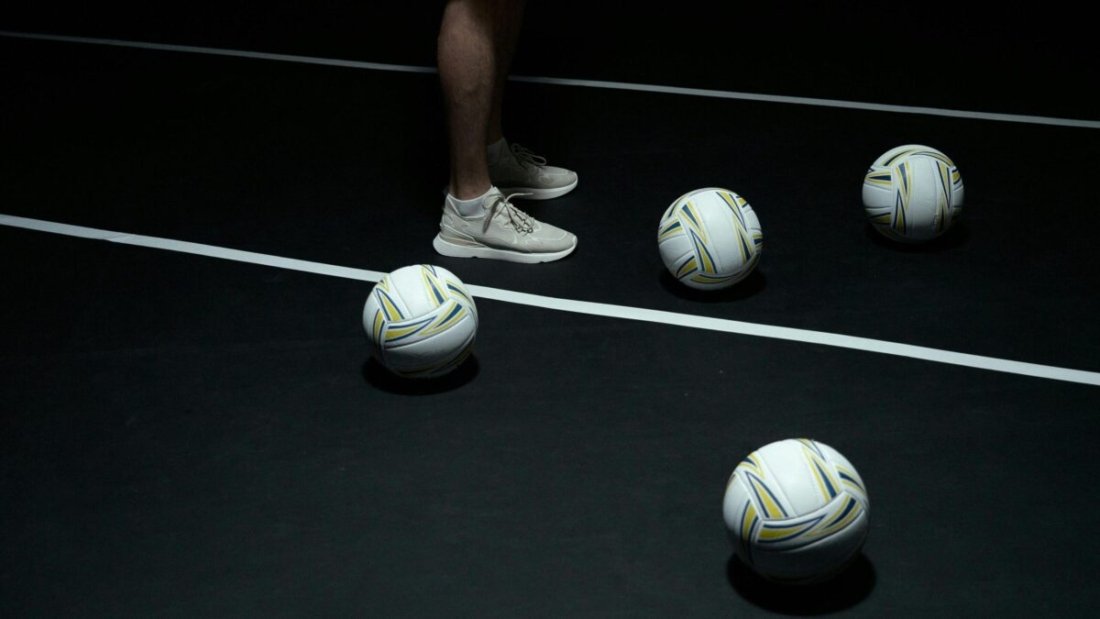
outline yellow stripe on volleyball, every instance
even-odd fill
[[[402,327],[392,327],[386,331],[386,341],[390,342],[407,337],[419,331],[424,327],[421,323],[417,325]]]
[[[678,218],[686,228],[693,231],[702,239],[704,243],[709,242],[707,236],[706,231],[702,223],[702,220],[693,202],[689,200],[680,207],[680,214]]]
[[[423,334],[425,337],[438,334],[446,331],[458,324],[466,317],[468,313],[465,307],[451,300],[450,305],[444,310],[439,312],[439,316],[434,323],[430,325],[425,329]]]
[[[673,238],[685,234],[683,226],[679,219],[672,218],[663,226],[659,234],[658,242],[662,242],[670,238]]]
[[[386,320],[391,321],[400,320],[404,318],[401,312],[391,298],[386,290],[376,289],[376,293],[380,307],[385,314]]]
[[[386,321],[381,310],[376,310],[372,327],[373,341],[379,344],[382,340],[382,332],[385,326]]]
[[[812,543],[823,538],[830,536],[848,527],[865,511],[861,504],[850,496],[846,501],[838,501],[828,513],[798,523],[784,524],[774,524],[764,523],[758,535],[758,540],[763,543],[793,542],[800,546]]]
[[[811,439],[803,438],[795,439],[806,449],[808,449],[815,453],[820,457],[824,458],[824,454],[821,450],[819,446]]]
[[[765,519],[774,519],[786,516],[786,512],[779,502],[776,496],[764,481],[751,473],[746,475],[754,495],[757,497],[758,503]]]
[[[893,229],[899,233],[904,234],[906,227],[907,210],[910,198],[911,178],[911,171],[909,167],[904,164],[901,164],[894,169],[898,179],[896,186],[896,194],[893,223]]]
[[[756,509],[751,500],[746,500],[741,512],[741,520],[738,538],[740,548],[746,561],[752,562],[752,553],[754,541],[753,536],[760,522],[760,519]]]
[[[433,322],[434,317],[425,319],[419,319],[415,322],[403,323],[405,324],[392,325],[386,331],[386,342],[390,343],[397,340],[403,339],[420,332]]]
[[[812,531],[815,526],[821,521],[820,517],[802,522],[786,525],[773,525],[765,522],[758,535],[758,540],[763,543],[783,541],[787,541],[798,538]]]
[[[882,165],[890,166],[894,162],[920,152],[920,149],[916,148],[907,148],[897,153]]]
[[[869,185],[890,188],[893,184],[893,177],[889,169],[885,170],[879,169],[871,169],[865,176],[864,183]]]
[[[699,259],[699,268],[703,273],[713,274],[717,272],[715,265],[706,241],[705,237],[701,237],[692,232],[691,237],[696,257]]]
[[[946,154],[936,151],[918,151],[913,154],[924,155],[935,159],[951,167],[954,167],[954,163]]]
[[[739,247],[742,259],[742,263],[748,263],[750,259],[754,257],[754,251],[755,243],[752,238],[744,227],[738,228]]]
[[[758,519],[758,515],[755,507],[751,501],[747,501],[745,506],[742,512],[742,516],[740,530],[740,538],[745,541],[750,541],[753,529]]]
[[[427,266],[422,266],[421,271],[422,278],[427,292],[427,296],[435,308],[443,304],[446,298],[444,291],[444,284],[436,275],[433,269]]]
[[[855,490],[858,494],[862,495],[866,492],[859,481],[857,474],[853,471],[841,465],[836,464],[835,467],[840,477],[840,481],[841,485]]]
[[[822,519],[824,524],[819,530],[815,532],[815,537],[822,537],[830,535],[849,526],[864,510],[863,506],[853,498],[849,497],[843,504],[843,508],[837,508],[838,514],[831,514],[829,518]]]
[[[753,473],[762,479],[766,478],[766,474],[760,463],[759,459],[755,452],[748,455],[735,469],[735,474],[738,469]]]
[[[447,280],[447,287],[450,292],[461,297],[468,305],[473,305],[473,301],[472,299],[459,284],[450,280]]]
[[[710,275],[703,273],[696,273],[689,278],[694,282],[706,284],[716,284],[725,282],[737,276],[737,274],[725,276]]]
[[[681,265],[676,274],[677,279],[682,278],[697,270],[697,261],[695,257],[692,257]]]
[[[804,446],[803,450],[803,454],[808,464],[816,484],[824,499],[829,500],[837,496],[840,487],[839,482],[831,473],[829,465],[821,456],[819,452],[810,449]]]
[[[941,234],[950,223],[950,217],[949,206],[951,198],[951,192],[950,167],[942,161],[937,161],[937,168],[938,178],[940,182],[937,193],[936,220],[936,231]]]
[[[730,209],[734,215],[738,230],[743,230],[746,225],[744,219],[744,214],[741,209],[742,203],[748,203],[728,191],[719,191],[718,194]]]

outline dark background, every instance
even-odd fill
[[[561,1],[530,3],[513,73],[517,74],[609,80],[984,111],[1089,118],[1098,115],[1093,85],[1098,71],[1087,20],[1077,9],[1050,2],[946,3],[675,2],[670,3]],[[7,9],[0,19],[0,29],[112,38],[419,65],[434,65],[435,40],[442,2],[221,2],[204,1],[193,3],[97,3],[76,7],[47,2]]]
[[[1098,395],[1095,387],[828,347],[574,314],[481,299],[475,360],[452,380],[429,389],[396,382],[370,360],[359,318],[370,283],[3,227],[0,237],[0,617],[768,616],[842,613],[866,617],[1094,616],[1097,605]],[[509,92],[511,134],[582,174],[579,190],[549,203],[523,203],[536,217],[578,233],[582,244],[567,260],[536,266],[444,258],[432,253],[447,158],[434,76],[0,38],[0,115],[7,158],[0,168],[0,213],[383,271],[431,260],[473,284],[552,296],[837,333],[1091,371],[1100,371],[1100,262],[1093,171],[1100,163],[1097,130],[518,83]],[[1095,56],[1075,33],[1087,20],[1050,4],[998,4],[995,16],[963,5],[739,5],[719,11],[698,1],[644,9],[633,3],[533,3],[514,72],[974,110],[1095,119]],[[0,14],[1,29],[431,66],[440,2],[407,5],[171,2],[134,8],[111,2],[75,9],[39,2]],[[812,436],[844,452],[869,485],[872,529],[860,560],[841,580],[812,591],[768,588],[734,559],[719,515],[724,482],[741,457],[773,439]],[[670,280],[655,250],[655,227],[668,202],[690,188],[727,185],[748,198],[762,221],[767,246],[756,273],[723,295],[694,295]],[[889,147],[915,142],[935,145],[958,161],[968,190],[962,220],[940,243],[899,248],[867,228],[858,189],[867,164]]]

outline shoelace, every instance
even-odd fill
[[[530,193],[512,193],[507,196],[499,195],[495,196],[489,210],[488,216],[485,217],[483,227],[483,233],[487,231],[492,220],[502,208],[509,220],[509,222],[519,233],[531,233],[534,229],[531,217],[522,211],[513,206],[510,201],[513,197],[531,195]]]
[[[547,159],[534,153],[528,149],[518,144],[514,143],[509,146],[517,161],[524,167],[531,166],[541,167],[547,165]]]

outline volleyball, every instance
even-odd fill
[[[810,439],[788,439],[769,444],[753,452],[737,465],[728,481],[723,501],[723,517],[737,554],[746,565],[767,580],[791,584],[809,584],[827,580],[837,575],[858,556],[868,532],[869,501],[863,481],[849,461],[832,447]]]
[[[952,160],[945,154],[937,149],[922,145],[911,144],[893,148],[876,159],[864,177],[862,196],[866,216],[876,230],[893,240],[911,243],[932,240],[949,230],[961,212],[964,198],[964,187],[960,172]]]
[[[400,268],[386,275],[374,286],[364,306],[362,320],[375,357],[381,364],[398,376],[424,378],[443,376],[458,367],[469,355],[477,331],[478,317],[475,303],[459,278],[441,266],[415,265]]]
[[[758,218],[746,199],[729,190],[720,188],[705,188],[692,191],[675,200],[665,211],[658,228],[658,247],[664,265],[675,278],[691,288],[709,290],[726,288],[744,279],[757,264],[763,247],[763,236]]]

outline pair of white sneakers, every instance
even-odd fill
[[[476,207],[461,209],[456,199],[448,193],[444,203],[439,233],[432,242],[435,250],[442,255],[454,257],[495,259],[521,263],[537,263],[558,260],[572,253],[577,244],[576,236],[562,229],[538,221],[511,203],[512,198],[521,196],[537,200],[551,199],[566,194],[578,185],[578,175],[571,170],[547,165],[546,159],[517,144],[506,145],[503,141],[490,150],[490,176],[493,186]]]

